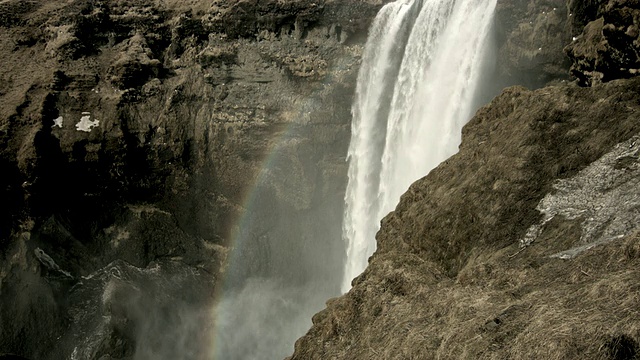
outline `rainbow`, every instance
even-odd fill
[[[233,348],[234,344],[228,344],[230,335],[228,330],[243,325],[232,323],[238,319],[231,316],[226,318],[225,310],[236,305],[241,306],[238,302],[247,300],[235,298],[237,296],[249,296],[244,289],[237,289],[238,279],[248,280],[238,276],[244,266],[241,249],[247,248],[256,237],[250,230],[256,226],[256,215],[265,189],[273,189],[274,184],[281,185],[280,189],[285,192],[285,185],[279,182],[277,171],[292,167],[290,157],[286,156],[291,153],[292,147],[297,146],[296,140],[299,136],[300,131],[310,124],[314,112],[323,106],[322,95],[326,96],[327,88],[355,72],[355,57],[351,55],[333,59],[334,64],[323,82],[323,86],[319,87],[306,98],[294,100],[289,108],[275,116],[285,120],[279,124],[286,124],[276,130],[276,134],[270,142],[261,161],[255,177],[245,192],[241,206],[242,214],[234,225],[230,227],[228,236],[230,250],[223,275],[218,282],[214,305],[211,314],[214,324],[212,344],[207,358],[217,358],[224,359],[225,349]],[[286,285],[264,279],[251,282],[249,286],[255,286],[261,290],[278,292],[277,298],[257,299],[266,303],[270,301],[278,304],[291,302],[286,298],[287,292]],[[292,349],[294,339],[302,335],[311,324],[310,313],[305,319],[305,327],[298,327],[304,331],[289,341]],[[247,317],[259,321],[265,318],[257,313]],[[257,307],[270,306],[258,304],[251,304]],[[285,294],[280,296],[280,291]],[[323,304],[325,299],[320,299]]]

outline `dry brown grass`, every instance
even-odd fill
[[[515,245],[492,253],[477,253],[455,279],[440,277],[428,262],[416,267],[416,258],[409,267],[395,268],[390,264],[407,263],[407,259],[394,259],[388,255],[379,263],[374,261],[348,295],[331,301],[329,308],[313,318],[316,325],[307,338],[300,339],[299,347],[309,338],[321,342],[325,352],[320,358],[316,352],[296,354],[295,359],[553,359],[637,359],[640,339],[640,235],[636,233],[619,241],[595,248],[569,261],[549,258],[533,246],[514,257],[508,257],[518,249]],[[320,328],[323,333],[312,333]],[[376,278],[386,280],[375,283]]]

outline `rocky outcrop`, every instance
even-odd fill
[[[498,0],[496,11],[496,25],[498,56],[497,60],[498,78],[501,85],[521,84],[533,88],[539,88],[550,82],[560,80],[570,80],[569,74],[578,79],[581,85],[588,85],[619,78],[627,78],[635,75],[638,61],[637,36],[637,3],[633,1],[607,1],[603,0],[575,1],[556,0],[550,1],[516,1]]]
[[[568,80],[569,59],[563,54],[562,49],[571,42],[571,31],[569,19],[573,19],[572,8],[568,7],[565,0],[539,1],[518,1],[498,0],[496,11],[496,26],[498,55],[497,62],[498,78],[501,86],[517,84],[525,85],[532,88],[539,88],[551,81],[558,80]]]
[[[638,332],[635,310],[639,304],[636,295],[640,239],[637,232],[637,211],[613,204],[638,203],[635,192],[615,190],[635,187],[638,180],[640,126],[637,99],[640,83],[637,79],[588,88],[570,86],[548,87],[535,91],[511,87],[478,112],[464,130],[461,151],[410,187],[393,213],[384,218],[377,237],[378,247],[365,272],[353,281],[353,288],[343,297],[330,301],[327,308],[314,317],[314,327],[298,342],[292,359],[444,358],[451,359],[535,358],[543,355],[554,359],[607,358],[612,353],[637,352]],[[549,194],[572,190],[576,195],[567,211],[556,209],[554,217],[547,217],[548,202],[562,203]],[[574,258],[557,255],[573,248]],[[605,219],[597,226],[591,221],[601,216]],[[614,227],[619,219],[630,226]],[[590,185],[580,185],[583,177]]]
[[[639,30],[640,22],[640,5],[635,1],[612,1],[601,3],[597,10],[598,18],[588,23],[583,30],[565,50],[572,60],[571,74],[577,78],[582,85],[591,85],[616,79],[636,76],[640,71],[640,34]]]

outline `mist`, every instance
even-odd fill
[[[215,341],[215,359],[281,359],[293,353],[294,340],[305,334],[312,324],[310,315],[322,309],[324,302],[322,296],[313,285],[303,286],[292,286],[276,279],[270,279],[250,278],[241,289],[224,295],[224,299],[217,307],[215,322],[218,328]]]
[[[314,151],[314,141],[299,139],[313,139],[314,127],[300,126],[290,131],[267,161],[256,181],[256,186],[248,197],[243,217],[231,235],[233,241],[224,275],[224,284],[220,287],[218,303],[215,309],[215,324],[214,359],[281,359],[293,353],[295,341],[311,327],[311,317],[323,308],[329,298],[340,295],[340,284],[344,269],[345,249],[341,234],[344,188],[346,184],[346,171],[328,179],[317,165],[326,154]]]
[[[144,360],[159,360],[180,359],[187,360],[206,359],[212,348],[213,319],[211,306],[213,279],[207,271],[200,271],[178,262],[167,260],[152,263],[145,269],[139,268],[118,259],[89,276],[84,277],[70,292],[67,300],[76,309],[69,314],[72,319],[68,333],[58,339],[58,347],[46,358],[79,360],[90,359],[100,359],[107,354],[123,359]]]

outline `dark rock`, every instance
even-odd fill
[[[498,55],[497,67],[501,85],[521,84],[534,88],[538,88],[554,80],[567,80],[570,63],[568,58],[562,53],[562,49],[571,41],[571,33],[568,25],[573,16],[563,0],[533,1],[513,1],[499,0],[496,9],[496,24]]]
[[[0,354],[0,360],[28,360],[28,359],[17,355],[9,354]]]
[[[568,8],[570,12],[571,36],[578,36],[589,22],[596,20],[600,15],[600,6],[608,1],[606,0],[584,0],[580,1],[576,0],[570,0],[568,3]]]
[[[105,289],[79,292],[90,277],[111,264],[125,261],[129,270],[146,272],[153,264],[170,262],[183,271],[201,271],[200,277],[175,278],[173,287],[201,289],[200,294],[216,290],[213,281],[201,281],[204,275],[217,280],[226,263],[228,246],[240,234],[240,215],[250,206],[261,209],[246,230],[247,243],[272,248],[283,238],[291,239],[286,254],[262,255],[268,270],[300,282],[319,272],[337,268],[343,259],[339,229],[328,225],[340,222],[346,172],[344,157],[349,137],[350,108],[361,47],[362,35],[381,4],[372,1],[342,2],[196,2],[140,0],[96,1],[76,0],[68,2],[5,1],[0,4],[0,155],[0,194],[5,201],[0,210],[0,318],[0,349],[36,359],[69,358],[76,343],[84,358],[130,358],[139,350],[139,321],[129,312],[97,327],[101,317],[109,315],[98,302]],[[153,301],[142,295],[146,300],[134,306],[162,312],[171,310],[170,301]],[[132,280],[125,293],[139,286],[160,297],[163,291],[146,285],[150,274]],[[287,263],[290,257],[308,264],[293,275]],[[308,244],[309,252],[293,242],[303,239],[325,239]],[[262,269],[247,266],[237,272],[247,277]],[[320,276],[323,286],[337,286],[338,280]],[[252,191],[257,187],[262,197],[250,203]],[[172,325],[168,322],[156,324],[158,329]]]
[[[564,50],[572,60],[571,74],[578,78],[580,85],[588,86],[617,79],[636,76],[640,71],[640,41],[638,29],[640,25],[640,5],[634,1],[616,1],[612,0],[600,5],[598,12],[600,18],[592,21],[584,27],[584,31]]]
[[[9,27],[23,24],[25,19],[29,13],[36,10],[40,5],[38,1],[30,1],[8,0],[10,1],[5,1],[0,4],[0,27]]]

